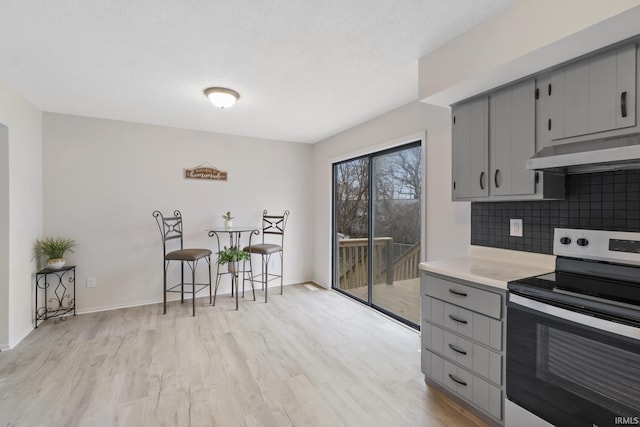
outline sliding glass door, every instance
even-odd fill
[[[334,164],[333,176],[334,180],[334,288],[415,327],[420,323],[420,289],[418,266],[420,259],[421,237],[422,158],[420,142],[411,144]]]

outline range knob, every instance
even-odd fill
[[[571,243],[571,239],[570,238],[565,236],[560,238],[560,243],[564,245],[567,245]]]
[[[578,246],[586,247],[589,243],[589,241],[587,239],[583,238],[578,238],[576,242]]]

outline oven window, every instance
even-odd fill
[[[621,406],[613,409],[622,415],[630,408],[640,410],[640,355],[574,334],[538,323],[537,328],[538,341],[536,378],[568,391],[598,405],[604,396]]]

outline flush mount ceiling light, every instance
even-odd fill
[[[239,94],[235,91],[227,88],[219,87],[213,87],[205,89],[204,93],[208,97],[212,104],[221,109],[229,108],[229,107],[233,106],[239,97]]]

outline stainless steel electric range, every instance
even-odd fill
[[[507,310],[506,385],[507,398],[505,416],[507,426],[543,425],[596,427],[640,424],[640,233],[568,229],[555,229],[554,238],[555,272],[535,277],[510,282]]]

